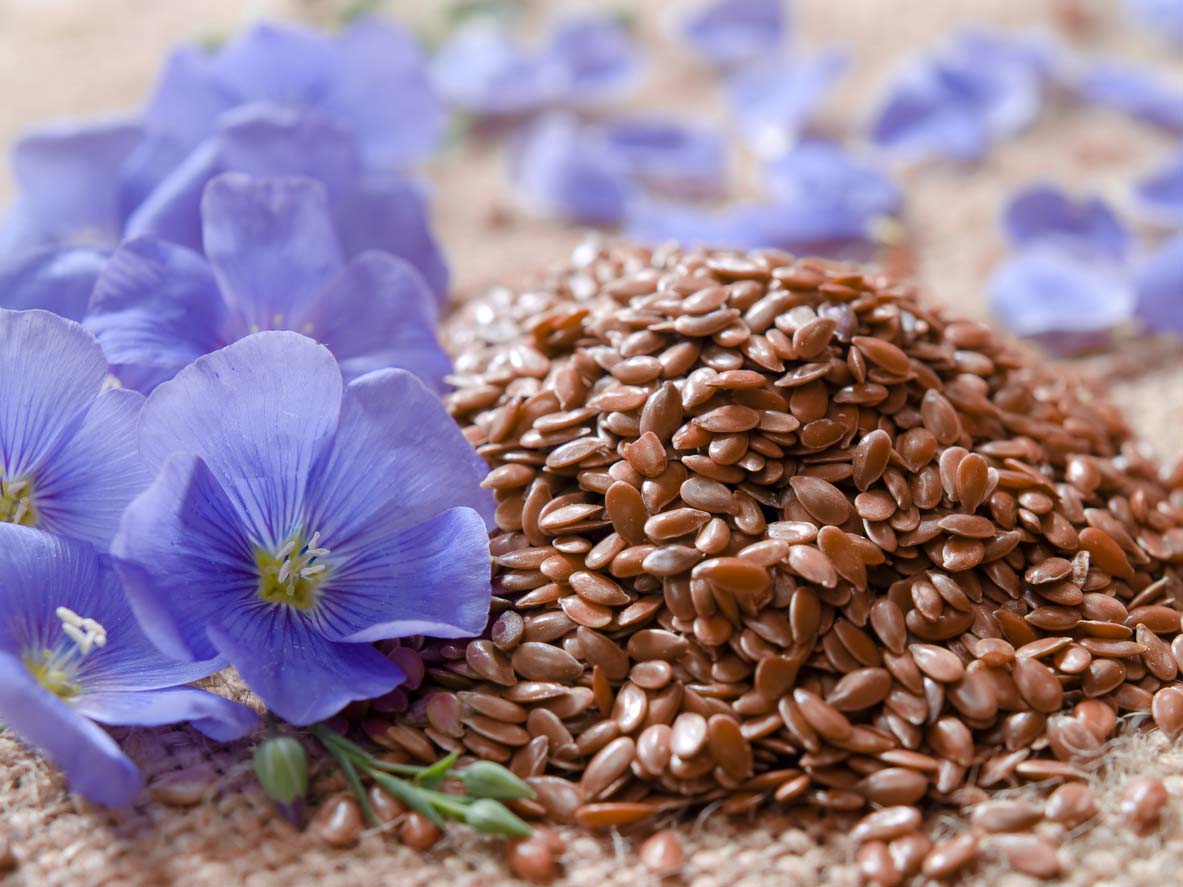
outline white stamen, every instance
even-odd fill
[[[278,584],[282,584],[286,583],[291,574],[291,560],[284,560],[280,568],[277,577]]]
[[[327,569],[326,565],[319,564],[313,566],[307,567],[301,570],[299,574],[301,578],[308,578],[323,572]]]
[[[288,557],[294,550],[296,545],[295,540],[290,540],[282,546],[275,556],[277,560],[282,560]]]
[[[5,491],[8,496],[15,497],[19,495],[29,484],[28,478],[16,481],[10,481],[5,484]]]
[[[28,512],[29,504],[27,499],[22,498],[17,504],[16,509],[13,515],[11,523],[20,524],[25,516]]]
[[[75,644],[83,658],[95,647],[105,647],[107,640],[107,633],[104,627],[97,621],[91,618],[83,618],[67,607],[60,606],[54,611],[62,624],[63,633]]]

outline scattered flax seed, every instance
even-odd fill
[[[388,736],[409,754],[449,749],[506,763],[538,792],[537,807],[554,821],[607,830],[716,800],[735,812],[766,803],[855,813],[858,864],[870,884],[955,876],[985,855],[1042,878],[1059,872],[1057,849],[1031,830],[1045,818],[1072,828],[1096,813],[1085,782],[1124,714],[1145,711],[1168,734],[1183,732],[1183,642],[1177,605],[1183,561],[1183,491],[1136,447],[1118,410],[1092,388],[1005,342],[984,325],[945,316],[883,273],[768,251],[741,254],[582,247],[571,264],[528,293],[498,290],[463,307],[444,330],[457,357],[449,410],[489,466],[499,529],[491,541],[495,594],[489,632],[481,639],[407,644],[425,675]],[[922,831],[924,810],[975,805],[972,830],[933,843]],[[1152,828],[1166,795],[1144,780],[1131,787],[1124,806],[1132,827]],[[987,789],[1048,780],[1059,786],[1049,801],[988,801]],[[646,863],[675,855],[666,832],[645,844]]]

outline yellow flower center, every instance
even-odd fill
[[[107,633],[104,627],[94,619],[82,617],[65,606],[57,608],[56,613],[68,642],[52,649],[28,650],[23,656],[23,663],[36,680],[47,690],[62,699],[68,699],[78,695],[82,688],[76,680],[77,671],[83,660],[93,649],[104,647],[107,642]]]
[[[6,478],[0,473],[0,522],[33,527],[37,525],[37,513],[33,500],[33,483],[30,477],[14,478]]]
[[[314,609],[318,590],[329,573],[328,565],[322,561],[331,551],[319,546],[320,535],[317,531],[305,542],[302,534],[297,534],[286,542],[278,551],[272,552],[260,548],[255,551],[255,562],[259,572],[258,596],[269,603],[286,605],[305,612]]]

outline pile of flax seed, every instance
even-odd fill
[[[1089,822],[1096,809],[1085,782],[1125,713],[1145,712],[1170,737],[1183,731],[1182,642],[1176,598],[1183,555],[1183,488],[1137,450],[1118,411],[1084,384],[1051,369],[980,324],[946,317],[878,271],[764,251],[737,253],[588,245],[539,290],[497,290],[465,306],[444,330],[458,358],[448,408],[491,469],[485,484],[498,498],[493,609],[485,636],[468,642],[419,642],[400,648],[424,676],[394,724],[380,717],[366,722],[369,734],[412,759],[451,750],[506,763],[538,792],[519,811],[597,829],[648,820],[661,812],[716,801],[733,813],[766,804],[805,805],[863,815],[852,833],[867,882],[891,886],[915,875],[950,878],[990,849],[1029,874],[1051,878],[1059,871],[1055,835]],[[1130,785],[1127,818],[1138,829],[1153,827],[1167,795],[1156,779]],[[934,845],[921,823],[933,805],[974,808],[969,829]],[[1042,782],[1048,793],[994,801],[987,790]]]

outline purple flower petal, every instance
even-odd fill
[[[461,111],[478,116],[502,116],[532,113],[559,101],[571,86],[571,72],[561,59],[545,53],[528,51],[516,43],[504,29],[485,21],[474,21],[456,30],[440,49],[430,65],[434,85],[448,102]]]
[[[115,807],[127,806],[138,794],[142,781],[136,768],[107,733],[40,686],[16,656],[0,651],[0,720],[22,741],[43,753],[65,772],[72,790],[94,802]]]
[[[726,172],[726,146],[719,132],[706,126],[669,119],[636,116],[608,121],[590,138],[599,137],[605,142],[603,150],[619,157],[632,175],[653,189],[669,193],[716,194],[723,189]]]
[[[1132,285],[1118,266],[1102,261],[1091,261],[1075,253],[1045,247],[1027,250],[1006,261],[994,274],[989,284],[990,306],[1002,323],[1016,335],[1034,339],[1053,351],[1067,353],[1096,345],[1113,328],[1129,320],[1133,312],[1135,299]]]
[[[612,225],[623,220],[629,202],[634,199],[636,188],[624,159],[603,149],[602,143],[585,137],[585,133],[573,118],[555,114],[541,119],[519,140],[513,160],[512,177],[519,197],[531,210],[581,224]]]
[[[746,141],[756,153],[767,156],[781,152],[795,142],[817,110],[823,99],[848,67],[846,52],[830,51],[811,58],[789,60],[777,59],[745,67],[731,77],[728,86],[730,107]]]
[[[371,250],[380,250],[406,260],[417,269],[432,290],[437,309],[446,301],[449,287],[449,270],[442,250],[431,230],[428,202],[423,190],[407,179],[395,174],[375,174],[367,177],[356,186],[334,196],[333,212],[336,229],[347,254],[354,257]]]
[[[250,609],[241,608],[226,613],[208,630],[213,642],[270,710],[291,724],[308,725],[329,717],[354,700],[371,699],[389,692],[405,678],[396,665],[368,644],[346,644],[330,642],[287,608],[257,607]]]
[[[1083,99],[1124,113],[1172,132],[1183,133],[1183,89],[1175,88],[1151,70],[1117,62],[1098,62],[1088,69],[1081,78],[1078,89]]]
[[[639,201],[630,209],[627,232],[630,238],[645,243],[656,245],[668,242],[675,242],[686,247],[703,246],[743,249],[752,247],[752,235],[744,226],[745,219],[738,210],[708,211],[693,205],[661,203],[650,201]]]
[[[78,247],[34,252],[0,267],[0,307],[18,310],[43,309],[73,320],[81,320],[85,313],[96,281],[107,260],[107,251],[88,247]]]
[[[233,315],[242,330],[282,329],[292,316],[301,313],[342,269],[343,259],[332,223],[324,186],[312,180],[300,178],[257,179],[229,172],[214,179],[205,189],[202,202],[203,236],[206,253]]]
[[[1104,201],[1095,197],[1075,199],[1052,185],[1035,185],[1013,195],[1004,210],[1003,227],[1012,244],[1021,248],[1038,245],[1049,245],[1078,251],[1086,257],[1100,255],[1120,260],[1129,250],[1131,238],[1128,231]]]
[[[898,213],[902,203],[902,196],[897,186],[876,166],[830,143],[810,142],[800,145],[766,165],[766,175],[772,195],[782,207],[801,219],[807,229],[810,217],[816,218],[816,231],[804,239],[822,241],[840,237],[865,237],[878,219]]]
[[[638,50],[627,28],[619,18],[600,15],[582,15],[559,22],[551,36],[546,53],[568,69],[568,82],[564,97],[571,104],[587,104],[600,102],[619,94],[634,82],[639,66]]]
[[[1151,218],[1158,222],[1171,226],[1183,227],[1183,151],[1173,157],[1167,164],[1137,184],[1135,192],[1141,209]]]
[[[270,545],[280,544],[296,524],[304,503],[304,491],[311,466],[328,443],[337,424],[343,389],[340,369],[329,350],[296,333],[271,332],[252,335],[199,359],[151,393],[141,415],[140,449],[153,470],[158,470],[172,453],[187,452],[202,458],[250,529],[252,540]]]
[[[147,236],[127,242],[115,252],[99,279],[85,326],[96,336],[114,372],[126,386],[148,393],[204,354],[225,345],[226,305],[204,258],[188,250]]]
[[[721,68],[732,67],[775,52],[783,46],[786,37],[787,21],[785,0],[714,0],[683,22],[682,29],[683,36],[693,49],[711,64]]]
[[[120,169],[141,137],[138,124],[122,121],[103,121],[98,123],[62,124],[33,132],[22,137],[12,149],[12,169],[19,196],[14,214],[17,218],[16,231],[7,233],[2,239],[8,254],[45,246],[108,244],[117,242],[122,229],[124,214],[119,191]]]
[[[472,637],[485,629],[491,592],[486,527],[481,515],[469,508],[453,508],[408,529],[389,509],[349,543],[332,549],[340,561],[326,585],[321,605],[313,615],[319,631],[332,641],[370,642],[387,638],[420,635],[451,638]]]
[[[466,505],[479,511],[492,528],[493,500],[478,486],[487,470],[457,426],[439,407],[438,401],[413,375],[397,370],[381,370],[355,380],[346,387],[336,439],[315,468],[308,498],[311,505],[309,524],[318,527],[327,540],[363,539],[379,527],[385,532],[412,527],[447,509]],[[373,496],[375,484],[392,494]]]
[[[100,391],[106,376],[107,364],[97,343],[80,325],[41,310],[17,312],[0,309],[0,475],[16,480],[40,467],[76,428]]]
[[[205,691],[186,687],[172,689],[135,692],[103,692],[86,694],[73,706],[80,714],[97,722],[112,726],[156,727],[186,722],[215,741],[226,742],[239,739],[253,731],[259,723],[258,716],[248,707]]]
[[[1139,267],[1137,274],[1137,300],[1136,315],[1153,331],[1183,333],[1183,231],[1165,243]]]
[[[1179,0],[1125,0],[1125,6],[1128,14],[1148,31],[1160,38],[1179,47],[1183,47],[1183,2]]]
[[[151,478],[139,454],[136,429],[144,398],[135,391],[109,390],[98,396],[76,433],[58,448],[53,458],[38,472],[35,484],[38,526],[46,531],[89,542],[103,551],[109,546],[125,506],[147,486]]]
[[[345,253],[351,257],[369,249],[382,249],[406,259],[420,269],[440,299],[446,295],[448,278],[447,266],[430,230],[426,203],[420,190],[405,178],[394,173],[367,172],[353,135],[319,113],[265,104],[255,104],[235,109],[223,117],[217,132],[161,183],[128,221],[127,237],[152,234],[201,252],[200,198],[207,183],[219,173],[230,171],[260,176],[306,176],[320,181],[327,190],[330,211]]]
[[[415,39],[389,22],[375,17],[355,19],[336,36],[334,48],[338,56],[338,71],[323,107],[327,113],[346,123],[360,137],[366,162],[377,169],[384,169],[428,156],[438,148],[443,138],[446,121],[445,109],[430,83],[423,51]]]
[[[1014,40],[979,32],[963,32],[935,54],[915,61],[899,75],[873,122],[870,135],[877,145],[912,159],[943,155],[957,160],[975,160],[995,141],[1019,131],[1034,119],[1041,107],[1043,86],[1052,66],[1051,50],[1031,41]]]
[[[74,645],[64,632],[58,608],[67,607],[80,617],[96,620],[106,631],[107,643],[90,651],[72,669],[78,695],[70,697],[71,704],[92,692],[143,691],[172,687],[205,677],[224,666],[218,659],[184,663],[163,655],[141,630],[119,580],[107,557],[100,557],[91,546],[27,527],[0,523],[0,591],[6,604],[0,618],[0,649],[14,656],[69,649]]]
[[[356,378],[373,370],[394,366],[411,371],[426,383],[442,392],[445,377],[451,370],[451,362],[435,335],[436,298],[417,271],[406,262],[384,253],[364,253],[349,263],[341,274],[320,296],[311,310],[302,315],[300,326],[330,348],[348,378]],[[364,304],[365,311],[356,310]]]
[[[176,659],[203,660],[219,655],[205,631],[212,620],[229,604],[254,601],[260,579],[252,572],[253,550],[248,528],[205,463],[195,455],[178,453],[166,461],[152,485],[128,505],[111,548],[129,601],[143,630],[158,648]],[[184,608],[176,607],[165,590],[182,586],[187,589]]]

